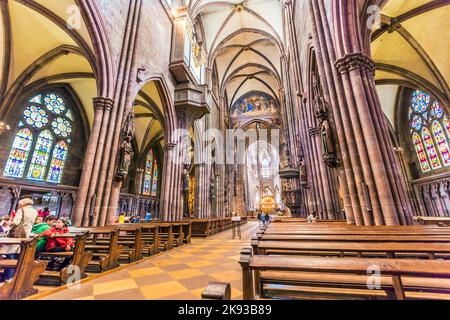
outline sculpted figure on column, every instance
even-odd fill
[[[124,181],[128,176],[129,170],[134,153],[131,143],[135,133],[134,120],[134,112],[130,111],[126,119],[125,123],[123,127],[123,141],[120,150],[120,160],[118,169],[116,174],[116,178],[120,181]]]

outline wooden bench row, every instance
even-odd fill
[[[228,230],[232,228],[232,217],[225,217],[227,218],[203,219],[191,219],[192,227],[192,237],[208,237],[215,234]],[[242,216],[241,221],[241,225],[246,224],[247,222],[247,218]]]
[[[162,251],[169,250],[176,246],[180,246],[191,241],[191,221],[158,223],[129,224],[90,228],[70,228],[70,234],[57,235],[58,238],[74,238],[74,250],[69,252],[41,252],[36,255],[36,246],[38,237],[31,239],[20,239],[0,238],[0,245],[17,245],[21,247],[19,256],[17,260],[0,260],[0,271],[6,268],[15,268],[14,276],[10,281],[0,284],[0,299],[22,299],[38,292],[33,288],[33,284],[58,286],[78,281],[87,277],[89,272],[103,272],[116,268],[122,263],[129,263],[137,261],[146,256],[150,256]],[[59,271],[47,270],[48,260],[55,258],[69,259],[70,263]]]
[[[450,281],[448,277],[450,270],[450,261],[442,260],[450,258],[450,228],[427,226],[397,227],[356,227],[337,223],[323,224],[307,224],[301,221],[292,221],[288,223],[273,223],[259,232],[252,240],[252,248],[243,250],[240,261],[243,272],[244,299],[273,298],[306,299],[450,299]]]

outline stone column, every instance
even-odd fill
[[[100,137],[101,131],[107,129],[102,127],[104,114],[106,109],[113,105],[113,100],[105,97],[98,97],[93,99],[94,111],[94,117],[93,124],[85,156],[82,175],[76,200],[73,212],[73,222],[75,226],[80,226],[87,220],[89,213],[89,209],[87,209],[87,205],[91,200],[92,194],[89,193],[90,186],[93,175],[98,175],[98,171],[94,173],[94,164],[101,161],[101,158],[97,157],[97,149]]]
[[[161,198],[161,209],[160,213],[162,221],[170,221],[181,220],[183,216],[183,209],[182,178],[183,166],[177,153],[178,151],[177,144],[173,143],[168,143],[163,146],[164,156],[164,168],[163,170],[164,174],[162,183]]]

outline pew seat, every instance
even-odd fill
[[[37,238],[24,239],[0,238],[0,245],[20,245],[20,251],[18,259],[4,259],[0,260],[0,268],[11,268],[15,269],[13,278],[6,282],[0,283],[0,300],[20,300],[37,293],[37,289],[33,287],[39,277],[45,270],[48,262],[35,260],[37,242]]]

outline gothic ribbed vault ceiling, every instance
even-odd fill
[[[450,70],[448,31],[450,27],[450,6],[447,0],[391,0],[382,8],[382,28],[374,32],[372,38],[372,53],[377,66],[376,80],[378,85],[378,89],[384,110],[391,123],[395,127],[394,118],[397,95],[400,86],[405,86],[413,88],[419,88],[437,96],[443,104],[448,106]]]
[[[195,0],[190,2],[189,6],[191,14],[195,18],[200,17],[204,28],[206,49],[209,55],[208,64],[210,68],[216,66],[222,94],[226,94],[230,106],[245,93],[255,90],[265,92],[277,98],[280,84],[280,58],[283,52],[283,42],[284,36],[283,32],[282,3],[277,0],[216,1],[206,0]]]

